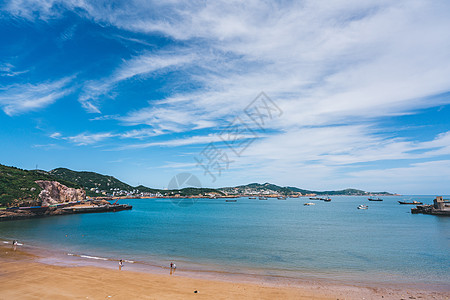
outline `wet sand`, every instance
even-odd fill
[[[178,269],[174,276],[131,271],[125,269],[121,271],[112,269],[93,266],[63,266],[47,264],[39,262],[40,257],[19,248],[15,252],[10,245],[0,245],[0,284],[1,290],[0,299],[318,299],[450,299],[450,293],[444,292],[414,291],[398,289],[360,287],[330,284],[322,284],[295,286],[275,286],[263,283],[259,284],[192,278],[181,275]]]

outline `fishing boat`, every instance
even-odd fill
[[[267,197],[259,197],[259,200],[268,200]]]
[[[326,202],[330,202],[331,200],[332,199],[328,197],[326,198],[325,198],[320,199]]]
[[[383,201],[383,199],[379,198],[368,198],[369,201]]]
[[[403,204],[416,205],[421,205],[424,203],[415,200],[411,202],[405,201],[399,201],[398,200],[399,204]]]
[[[250,197],[247,199],[256,199],[256,197]]]
[[[320,198],[316,197],[311,197],[308,199],[313,200],[322,200]]]
[[[286,197],[281,196],[276,198],[279,200],[286,200]]]
[[[315,205],[315,203],[307,202],[309,203],[304,203],[305,206],[308,206]]]
[[[366,205],[360,205],[356,208],[359,209],[368,209],[368,206]]]
[[[235,199],[226,199],[225,202],[237,202],[237,200]]]

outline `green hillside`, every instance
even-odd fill
[[[5,166],[0,164],[0,206],[12,206],[21,203],[28,203],[31,205],[35,204],[42,189],[34,182],[38,180],[44,180],[57,181],[69,187],[79,188],[80,186],[74,183],[64,180],[56,179],[47,172],[39,170],[31,170],[33,171],[23,170],[18,168]]]
[[[135,188],[119,180],[112,176],[104,175],[93,172],[81,171],[75,171],[65,168],[58,168],[48,172],[53,176],[60,179],[70,181],[78,184],[88,190],[93,189],[97,189],[95,190],[110,192],[116,189],[128,191],[131,191]]]

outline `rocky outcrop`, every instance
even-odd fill
[[[35,182],[43,189],[39,194],[39,198],[42,202],[43,206],[60,203],[66,202],[79,201],[85,200],[86,196],[85,190],[83,189],[68,188],[68,187],[56,181],[44,181],[40,180]]]

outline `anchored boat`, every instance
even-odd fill
[[[379,198],[368,198],[369,201],[383,201],[383,199]]]
[[[403,204],[408,205],[406,204],[413,205],[421,205],[424,203],[415,200],[411,202],[405,201],[399,201],[398,200],[399,204]]]

